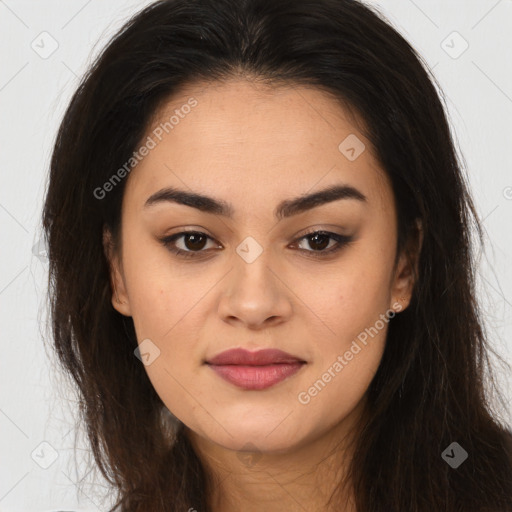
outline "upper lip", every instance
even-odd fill
[[[260,366],[279,363],[293,363],[300,362],[305,363],[305,361],[300,358],[277,349],[265,349],[252,352],[242,348],[236,348],[234,349],[227,350],[206,361],[207,364],[218,365],[251,365]]]

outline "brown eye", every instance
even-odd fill
[[[305,249],[302,250],[316,257],[322,257],[330,255],[336,252],[353,241],[353,237],[351,236],[340,235],[336,233],[321,231],[317,231],[307,234],[297,240],[306,240],[309,247],[313,250]],[[331,240],[335,242],[333,246],[326,250]]]
[[[204,249],[207,243],[208,239],[213,240],[213,239],[204,233],[195,231],[185,231],[164,238],[160,240],[165,247],[176,255],[187,257],[196,257],[201,255],[199,253],[208,252]],[[183,239],[182,244],[182,248],[178,246],[177,242],[179,239]]]
[[[203,232],[193,231],[185,231],[160,239],[161,243],[171,252],[181,257],[190,258],[199,258],[204,255],[200,253],[209,253],[208,249],[205,248],[209,240],[214,240],[209,236]],[[314,231],[303,236],[295,241],[297,246],[303,243],[302,240],[306,240],[310,249],[300,248],[301,252],[304,252],[311,256],[320,258],[330,256],[341,249],[352,241],[353,237],[325,231]],[[183,239],[181,243],[183,247],[178,247],[178,240]],[[332,240],[335,244],[330,245]]]
[[[315,250],[322,250],[326,248],[329,244],[329,242],[332,238],[328,235],[318,232],[313,234],[306,237],[308,241],[310,247]]]
[[[184,236],[184,243],[187,249],[194,251],[203,249],[205,245],[207,237],[202,234],[196,233],[189,233]]]

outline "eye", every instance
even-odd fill
[[[333,254],[352,242],[353,237],[325,231],[312,231],[294,241],[293,245],[300,245],[306,243],[314,250],[302,249],[300,250],[309,253],[313,257],[326,257]],[[161,239],[161,243],[170,251],[177,256],[188,258],[197,258],[201,257],[199,253],[203,253],[208,251],[204,250],[208,240],[214,240],[209,236],[203,232],[195,231],[183,231]],[[177,241],[183,238],[183,248],[177,247]],[[326,247],[329,247],[330,241],[335,241],[334,245],[325,250]]]
[[[214,240],[203,232],[195,231],[184,231],[161,239],[162,244],[173,253],[179,256],[188,257],[197,257],[195,253],[200,252],[206,252],[202,250],[204,247],[207,239]],[[181,238],[183,238],[185,246],[184,249],[177,247],[175,242]]]
[[[309,254],[314,257],[327,257],[337,252],[353,241],[353,237],[326,231],[313,231],[297,239],[299,241],[304,240],[313,250],[302,249],[312,254]],[[335,244],[325,251],[325,247],[329,247],[329,243],[334,240]]]

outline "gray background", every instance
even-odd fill
[[[3,241],[0,256],[0,341],[2,350],[0,377],[0,512],[67,510],[106,511],[110,499],[101,500],[107,489],[99,476],[93,488],[95,471],[87,473],[86,463],[90,454],[80,432],[77,453],[73,453],[75,396],[45,353],[42,336],[47,334],[45,297],[47,264],[40,246],[40,215],[52,143],[65,107],[82,74],[108,39],[130,15],[150,2],[121,0],[70,0],[63,2],[40,0],[0,0],[0,120],[1,167],[0,174],[0,233]],[[466,161],[469,180],[488,240],[478,273],[480,297],[490,338],[494,347],[508,362],[512,362],[512,340],[510,334],[512,318],[512,230],[512,64],[509,51],[512,46],[512,0],[397,0],[367,2],[377,5],[393,24],[414,46],[433,70],[446,96],[452,127]],[[501,366],[497,366],[501,386],[510,402],[512,378]],[[81,493],[75,484],[82,478],[86,484]]]

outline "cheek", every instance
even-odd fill
[[[312,299],[316,309],[320,314],[325,324],[331,328],[333,337],[345,343],[354,338],[364,329],[374,324],[381,314],[385,314],[389,305],[389,290],[387,268],[382,267],[382,261],[378,267],[375,261],[372,266],[365,267],[357,266],[346,267],[351,270],[338,273],[325,283]]]
[[[307,385],[312,397],[317,393],[324,395],[317,402],[328,403],[329,399],[346,401],[347,408],[357,402],[364,393],[379,365],[384,348],[389,322],[389,297],[387,269],[382,261],[378,264],[374,261],[372,265],[350,265],[350,270],[333,276],[311,300],[315,303],[316,312],[320,312],[322,323],[329,328],[321,330],[326,333],[320,337],[314,335],[316,360],[313,378]]]
[[[384,350],[389,322],[386,295],[379,287],[379,281],[373,280],[365,284],[359,279],[355,279],[349,287],[347,280],[344,286],[333,287],[328,296],[330,301],[326,300],[323,306],[326,315],[323,319],[332,332],[320,338],[316,336],[315,351],[316,358],[306,379],[302,381],[296,398],[301,407],[316,421],[324,421],[333,425],[356,407],[366,392],[380,364]]]
[[[211,279],[207,276],[201,279],[197,278],[197,273],[182,271],[183,265],[175,270],[171,257],[152,240],[146,238],[138,240],[134,234],[126,243],[124,270],[131,311],[138,339],[153,338],[163,340],[171,335],[183,321],[187,322],[194,314],[194,310],[210,286]]]

